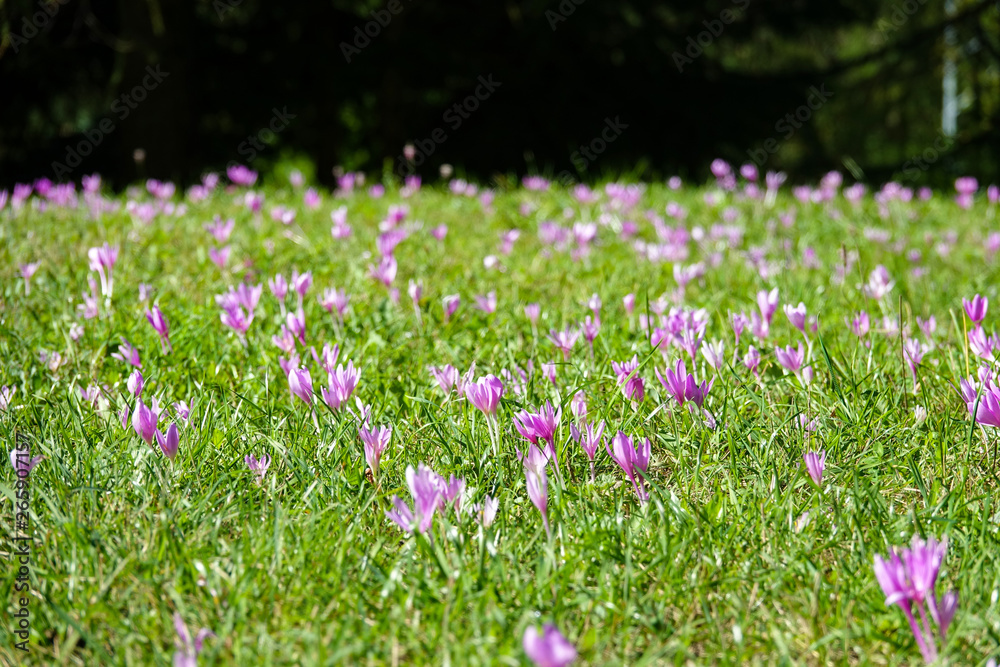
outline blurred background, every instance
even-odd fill
[[[207,172],[240,162],[265,173],[294,166],[329,184],[337,169],[435,175],[442,163],[454,165],[455,173],[487,182],[501,174],[541,173],[568,182],[598,180],[609,175],[657,180],[675,174],[702,181],[713,158],[757,163],[761,170],[783,170],[799,181],[836,168],[856,179],[942,185],[965,173],[995,182],[1000,172],[1000,0],[734,0],[679,1],[515,0],[459,5],[432,0],[321,1],[207,0],[0,0],[0,187],[40,177],[73,181],[97,171],[116,187],[149,176],[188,184]],[[412,161],[401,157],[406,143],[413,144]]]

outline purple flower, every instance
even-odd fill
[[[636,298],[634,294],[630,293],[623,297],[623,305],[628,315],[632,315],[634,310]]]
[[[778,363],[787,370],[799,375],[804,359],[804,353],[801,343],[798,343],[796,347],[788,346],[785,348],[775,347],[775,353]]]
[[[484,528],[490,527],[494,521],[499,505],[498,499],[493,498],[486,494],[483,504],[474,504],[472,510]]]
[[[797,306],[793,306],[786,304],[783,306],[784,312],[792,325],[803,333],[805,333],[805,328],[807,311],[805,305],[800,302]]]
[[[386,516],[407,532],[427,533],[432,527],[434,515],[439,506],[439,502],[444,492],[444,484],[442,478],[421,462],[416,471],[409,465],[406,470],[406,478],[413,502],[413,509],[397,496],[393,496],[394,510],[386,511]]]
[[[448,322],[457,309],[460,303],[460,298],[458,294],[445,296],[443,299],[443,310],[444,316],[443,318],[444,322]]]
[[[504,389],[503,381],[491,374],[465,385],[465,394],[471,404],[488,416],[495,417]]]
[[[645,488],[645,476],[636,476],[636,469],[645,474],[648,467],[651,450],[651,442],[647,437],[640,440],[638,449],[634,446],[632,440],[625,435],[621,430],[609,442],[605,441],[605,447],[609,455],[623,470],[628,478],[632,482],[641,504],[648,500],[648,493]]]
[[[30,295],[31,287],[31,279],[41,264],[35,261],[34,263],[28,263],[20,265],[20,272],[25,284],[25,296]]]
[[[537,468],[525,466],[526,485],[529,498],[542,515],[544,528],[551,539],[551,532],[547,517],[547,497],[548,481],[544,466]]]
[[[137,397],[141,394],[144,382],[142,374],[139,370],[134,370],[129,377],[127,381],[127,387],[130,393]]]
[[[617,377],[617,383],[626,398],[635,402],[641,402],[644,398],[644,384],[643,380],[638,373],[638,368],[639,364],[637,355],[634,355],[632,360],[623,362],[612,362],[612,367]]]
[[[540,305],[537,303],[532,303],[524,306],[524,311],[525,315],[533,325],[537,324],[537,321],[540,315]]]
[[[779,296],[778,288],[773,288],[770,292],[764,291],[758,292],[757,297],[758,306],[763,320],[769,325],[777,308]]]
[[[490,314],[495,313],[497,306],[497,299],[495,291],[491,291],[484,296],[476,296],[474,297],[477,304],[477,308],[485,313]]]
[[[101,281],[102,293],[108,300],[112,297],[113,289],[113,268],[117,261],[119,250],[118,246],[110,246],[106,241],[102,246],[90,248],[88,252],[89,265],[90,269],[98,272]]]
[[[356,388],[361,373],[353,366],[353,362],[349,359],[346,368],[340,363],[334,372],[328,374],[328,380],[329,388],[321,388],[321,395],[323,399],[332,410],[338,410],[342,404],[348,400]]]
[[[122,338],[117,352],[110,355],[114,358],[130,364],[135,367],[141,369],[142,366],[137,348],[133,347],[126,339]]]
[[[157,430],[155,434],[159,445],[161,449],[168,459],[173,460],[177,453],[179,442],[179,435],[176,423],[171,423],[167,430],[166,435]]]
[[[329,288],[324,291],[321,297],[321,305],[326,311],[332,313],[336,308],[338,318],[342,321],[349,305],[350,298],[344,290],[339,290],[335,288]]]
[[[865,287],[865,291],[867,295],[877,300],[881,299],[891,291],[895,283],[891,278],[885,266],[881,265],[877,265],[875,269],[870,274],[868,283]]]
[[[602,440],[605,428],[605,424],[602,420],[597,426],[581,421],[581,428],[577,429],[576,424],[570,423],[571,438],[579,444],[589,459],[591,470],[591,481],[595,482],[595,458],[597,449]]]
[[[23,449],[16,447],[10,451],[9,457],[16,474],[20,478],[27,477],[35,466],[45,458],[42,454],[31,459],[30,450],[26,447]]]
[[[391,436],[391,428],[387,426],[382,426],[369,430],[366,426],[362,425],[359,430],[359,435],[363,443],[366,461],[374,476],[378,476],[381,458],[389,444]]]
[[[313,389],[311,376],[308,369],[304,368],[292,368],[288,374],[288,380],[291,393],[302,400],[310,406],[312,403],[312,399]]]
[[[173,660],[174,667],[197,667],[197,657],[203,649],[204,640],[210,636],[215,638],[216,634],[205,628],[200,629],[193,641],[180,614],[175,612],[174,617],[174,623],[177,636],[175,641],[177,648]]]
[[[576,650],[554,625],[545,623],[542,634],[532,625],[526,628],[522,643],[525,652],[537,667],[565,667],[573,662],[577,656]]]
[[[8,410],[10,401],[16,391],[16,386],[2,386],[0,389],[0,411],[4,411]]]
[[[258,483],[262,483],[271,462],[271,457],[266,453],[258,460],[251,454],[246,456],[245,459],[246,464],[250,471],[258,475]]]
[[[804,454],[804,460],[808,474],[817,486],[822,486],[822,478],[825,467],[826,451],[821,449],[819,452],[809,451]]]
[[[988,299],[977,294],[970,300],[963,298],[963,306],[966,313],[972,322],[978,327],[985,318],[988,307]]]
[[[229,261],[231,250],[230,246],[226,245],[219,248],[211,247],[208,252],[210,260],[218,267],[221,269],[225,268]]]
[[[232,183],[236,185],[248,187],[254,184],[257,179],[257,173],[251,170],[247,166],[237,164],[227,168],[227,176]]]
[[[447,397],[456,388],[459,382],[459,372],[452,364],[447,364],[441,368],[432,366],[428,369],[443,392]]]
[[[135,431],[147,444],[152,445],[153,438],[157,432],[158,413],[144,404],[141,398],[138,398],[136,406],[132,414],[132,424]]]
[[[152,309],[145,311],[146,318],[159,336],[161,340],[161,345],[165,352],[170,349],[169,336],[169,324],[158,305],[154,305]]]
[[[564,354],[564,360],[568,361],[572,350],[580,334],[579,331],[567,328],[562,331],[551,330],[550,335],[550,339],[555,345]]]

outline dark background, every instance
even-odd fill
[[[392,15],[389,2],[224,0],[65,0],[51,3],[17,0],[0,6],[0,187],[42,176],[72,180],[96,171],[117,186],[148,176],[189,183],[208,170],[248,161],[252,146],[245,140],[268,126],[277,109],[295,117],[253,151],[252,168],[266,172],[281,164],[315,165],[314,178],[329,184],[335,166],[378,173],[394,167],[407,140],[434,150],[416,171],[428,179],[443,161],[482,181],[499,173],[567,175],[586,182],[612,174],[652,179],[676,174],[702,180],[713,157],[743,163],[771,137],[779,147],[761,169],[784,169],[799,181],[834,168],[875,184],[892,178],[941,184],[968,172],[986,182],[1000,180],[1000,1],[957,1],[950,19],[941,0],[757,0],[684,2],[569,0],[446,3],[433,0],[397,0],[400,11]],[[948,48],[957,61],[961,111],[954,141],[941,139],[942,63]],[[501,83],[456,129],[448,109],[475,92],[480,75]],[[607,117],[628,125],[586,168],[572,154],[601,135]],[[833,93],[799,128],[776,124],[806,102],[813,86]],[[167,73],[123,119],[123,96],[142,84],[148,65]],[[82,143],[93,149],[72,168],[69,154]],[[442,143],[427,142],[437,127],[448,137]],[[955,47],[946,46],[945,26],[954,27]],[[719,19],[745,6],[728,26]],[[373,37],[355,41],[368,22]],[[146,151],[142,165],[133,160],[136,147]]]

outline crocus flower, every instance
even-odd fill
[[[826,453],[824,449],[817,452],[811,451],[804,453],[804,460],[808,474],[817,486],[822,486],[822,478],[825,466]]]
[[[769,291],[760,291],[757,295],[757,303],[763,320],[770,326],[774,314],[777,309],[779,296],[778,288],[774,288]]]
[[[313,389],[311,376],[308,369],[304,368],[293,368],[288,374],[288,379],[289,385],[292,395],[299,398],[309,405],[312,405],[312,399]]]
[[[210,260],[218,267],[221,269],[225,268],[229,261],[231,251],[231,247],[228,244],[219,248],[211,247],[208,252]]]
[[[326,311],[332,313],[335,308],[337,312],[338,319],[342,321],[349,305],[350,298],[344,290],[339,290],[335,288],[328,288],[323,293],[321,297],[321,305]]]
[[[498,499],[493,498],[488,495],[486,495],[482,504],[474,504],[472,508],[473,513],[480,522],[484,528],[490,527],[494,521],[499,505]]]
[[[551,330],[550,335],[550,339],[555,345],[564,355],[564,360],[568,361],[572,350],[580,334],[579,331],[567,328],[562,331]]]
[[[0,389],[0,411],[4,411],[8,410],[10,401],[16,391],[16,386],[2,386]]]
[[[275,298],[278,299],[283,311],[284,307],[284,301],[288,292],[288,285],[282,274],[276,274],[273,278],[268,280],[267,284],[270,291]]]
[[[530,499],[542,516],[545,529],[551,539],[551,532],[547,517],[547,498],[548,482],[544,466],[538,469],[531,467],[525,466],[525,471],[527,490]]]
[[[232,183],[236,185],[248,187],[252,185],[256,182],[258,176],[256,172],[243,165],[236,164],[227,168],[227,176]]]
[[[445,296],[443,299],[443,310],[444,316],[443,318],[444,322],[448,322],[457,309],[460,303],[460,298],[458,294]]]
[[[577,656],[576,650],[553,624],[545,624],[542,634],[538,632],[534,625],[530,625],[525,631],[522,643],[525,652],[537,667],[565,667],[573,662]]]
[[[622,390],[624,396],[631,401],[636,402],[642,402],[644,395],[644,384],[643,380],[638,373],[638,368],[639,364],[637,355],[634,355],[632,360],[621,362],[612,362],[612,367],[617,377],[617,384]]]
[[[349,360],[346,367],[339,363],[334,372],[328,374],[328,380],[329,388],[321,388],[321,395],[323,399],[332,410],[338,410],[342,404],[348,400],[356,388],[361,373],[354,367],[353,362]]]
[[[139,370],[134,370],[129,377],[127,381],[127,387],[130,393],[137,397],[141,394],[144,382],[142,374]]]
[[[597,449],[602,440],[605,427],[604,421],[601,421],[597,426],[581,421],[581,428],[577,429],[576,425],[572,423],[570,426],[571,436],[582,448],[589,459],[591,471],[591,479],[593,483],[596,480],[595,471],[595,457]]]
[[[609,455],[623,470],[628,478],[632,482],[641,504],[648,500],[648,493],[645,488],[645,481],[644,476],[636,475],[636,470],[646,473],[648,467],[651,450],[651,442],[647,437],[640,440],[638,449],[634,446],[632,440],[625,435],[621,430],[609,442],[605,441],[605,446]]]
[[[216,635],[206,628],[200,629],[193,641],[183,620],[179,613],[175,612],[174,617],[174,623],[177,636],[175,641],[177,648],[173,660],[174,667],[197,667],[197,657],[203,649],[204,640],[208,637],[215,637]]]
[[[439,506],[439,501],[443,493],[443,480],[431,469],[420,462],[416,471],[411,465],[406,468],[406,478],[413,502],[412,509],[402,500],[397,496],[393,496],[393,503],[396,509],[386,511],[386,516],[408,533],[416,532],[426,534],[432,527],[434,515]]]
[[[465,385],[465,396],[472,405],[488,416],[495,417],[504,389],[503,381],[491,374]]]
[[[177,453],[179,442],[179,435],[176,423],[171,423],[167,430],[166,436],[157,429],[155,435],[161,449],[168,459],[173,460]]]
[[[121,361],[128,363],[137,368],[142,369],[138,348],[133,347],[126,339],[122,338],[117,352],[111,354],[112,357]]]
[[[881,265],[877,265],[875,269],[870,274],[868,283],[865,287],[866,294],[872,298],[879,300],[888,294],[892,289],[895,283],[891,278],[885,266]]]
[[[775,353],[778,363],[784,368],[792,373],[799,374],[804,360],[804,353],[801,343],[798,343],[796,347],[788,346],[786,348],[776,347]]]
[[[102,246],[90,248],[88,252],[89,266],[90,269],[98,272],[101,281],[102,293],[107,299],[111,299],[113,292],[113,268],[117,261],[119,250],[118,246],[110,246],[106,241]]]
[[[458,384],[459,380],[459,373],[457,369],[449,363],[442,367],[429,367],[429,371],[434,378],[438,385],[446,396],[451,394]]]
[[[152,445],[153,438],[157,432],[158,413],[144,404],[141,398],[138,398],[136,406],[133,411],[132,416],[132,424],[135,431],[148,445]]]
[[[378,476],[379,469],[382,456],[389,444],[391,436],[391,428],[387,426],[382,426],[370,429],[363,425],[359,430],[359,435],[363,443],[366,461],[374,476]]]
[[[594,318],[588,315],[585,318],[581,326],[584,337],[587,341],[590,349],[591,355],[593,355],[593,341],[595,340],[599,333],[601,325],[600,319],[595,316]]]
[[[724,342],[722,340],[707,343],[701,350],[706,361],[714,370],[719,370],[725,365],[724,350]]]
[[[27,448],[21,449],[16,447],[10,451],[9,458],[17,476],[21,478],[27,477],[36,465],[46,457],[42,455],[30,457],[30,450]]]
[[[163,314],[158,305],[154,305],[152,309],[145,311],[146,318],[159,336],[164,353],[171,349],[169,338],[169,323]]]
[[[30,295],[31,287],[31,279],[40,266],[39,262],[33,262],[20,265],[20,273],[25,285],[25,296]]]
[[[786,303],[783,307],[785,313],[791,324],[798,329],[804,334],[806,333],[805,328],[807,311],[805,305],[801,302],[796,306],[792,306]]]
[[[477,308],[485,313],[490,314],[495,313],[497,306],[497,299],[495,291],[491,291],[484,296],[478,295],[474,297],[477,304]]]
[[[860,338],[866,336],[870,329],[870,321],[868,313],[864,311],[859,311],[848,323],[852,332]]]
[[[977,294],[970,300],[963,298],[963,306],[966,313],[972,322],[978,327],[985,318],[988,307],[988,299]]]
[[[927,665],[936,662],[938,655],[937,645],[928,615],[938,626],[938,635],[944,645],[947,630],[957,608],[958,597],[956,592],[952,591],[937,599],[935,592],[936,581],[947,550],[947,539],[938,542],[932,535],[925,541],[914,535],[910,548],[892,549],[887,560],[876,554],[874,561],[874,573],[886,597],[886,606],[899,605],[908,619],[912,632]],[[920,619],[915,618],[913,610],[915,604]]]
[[[537,321],[540,315],[540,305],[537,303],[532,303],[524,306],[524,311],[525,315],[533,325],[537,324]]]
[[[636,298],[634,294],[630,293],[623,297],[623,305],[628,315],[632,315],[634,310]]]

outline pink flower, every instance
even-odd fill
[[[495,417],[504,389],[502,381],[494,375],[487,375],[474,382],[468,383],[465,388],[466,397],[472,405],[488,416]]]
[[[977,294],[970,300],[963,298],[963,306],[966,313],[975,325],[978,327],[985,318],[988,307],[988,299]]]
[[[623,470],[633,485],[641,504],[648,500],[648,493],[645,488],[645,480],[644,475],[648,467],[651,450],[651,441],[647,438],[642,438],[637,449],[631,440],[621,430],[615,435],[610,442],[605,441],[605,446],[609,455]],[[642,475],[637,475],[636,470],[641,471]]]
[[[292,368],[288,374],[288,380],[291,393],[309,405],[312,405],[312,400],[313,388],[311,376],[307,368]]]
[[[169,338],[169,323],[157,304],[152,309],[145,311],[145,316],[160,338],[164,353],[171,349]]]
[[[804,453],[804,460],[808,474],[817,486],[822,486],[822,478],[825,466],[826,453],[824,449],[817,452],[811,451]]]
[[[497,306],[497,299],[495,291],[491,291],[484,296],[475,296],[475,300],[477,304],[477,308],[485,313],[490,314],[495,313]]]
[[[374,476],[378,476],[381,458],[389,444],[391,436],[391,428],[387,426],[382,426],[370,429],[363,425],[359,428],[359,434],[364,446],[364,452],[366,461]]]
[[[573,662],[577,656],[577,651],[559,631],[551,624],[546,624],[541,635],[533,625],[527,627],[524,634],[522,643],[525,652],[537,667],[565,667]]]

